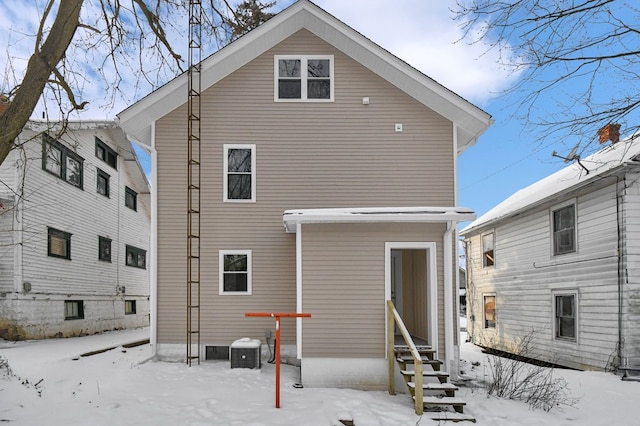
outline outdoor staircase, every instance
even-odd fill
[[[449,374],[441,370],[442,361],[434,359],[435,351],[429,346],[415,346],[421,358],[423,367],[422,378],[424,415],[434,420],[441,421],[476,421],[474,417],[463,412],[463,408],[466,404],[464,400],[455,396],[455,392],[460,389],[455,385],[449,382]],[[394,345],[394,352],[396,361],[404,378],[412,397],[415,402],[415,380],[414,359],[408,346],[404,345]]]

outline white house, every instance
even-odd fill
[[[16,147],[0,167],[0,338],[20,339],[83,335],[109,330],[143,326],[149,324],[149,232],[150,226],[149,185],[131,145],[120,128],[113,122],[71,122],[62,136],[57,136],[61,129],[60,125],[41,122],[29,122],[17,140]]]
[[[462,230],[467,249],[467,309],[469,338],[476,344],[505,351],[513,351],[516,340],[528,335],[532,338],[529,357],[578,369],[611,370],[640,369],[640,303],[640,142],[631,138],[604,147],[599,151],[514,194]]]

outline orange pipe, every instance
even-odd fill
[[[277,313],[255,312],[249,312],[244,314],[247,317],[274,317],[276,320],[276,337],[275,347],[276,369],[275,388],[276,386],[275,405],[276,408],[280,408],[280,317],[292,317],[296,318],[311,317],[311,314],[305,313]]]

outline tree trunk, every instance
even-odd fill
[[[13,147],[15,138],[19,135],[35,108],[53,71],[63,57],[73,38],[79,23],[79,18],[83,0],[62,0],[59,5],[57,15],[49,33],[42,47],[38,46],[29,60],[25,74],[22,82],[4,113],[0,114],[0,165],[2,164]]]

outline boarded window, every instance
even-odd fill
[[[483,295],[484,309],[484,328],[496,328],[496,299],[495,295]]]

